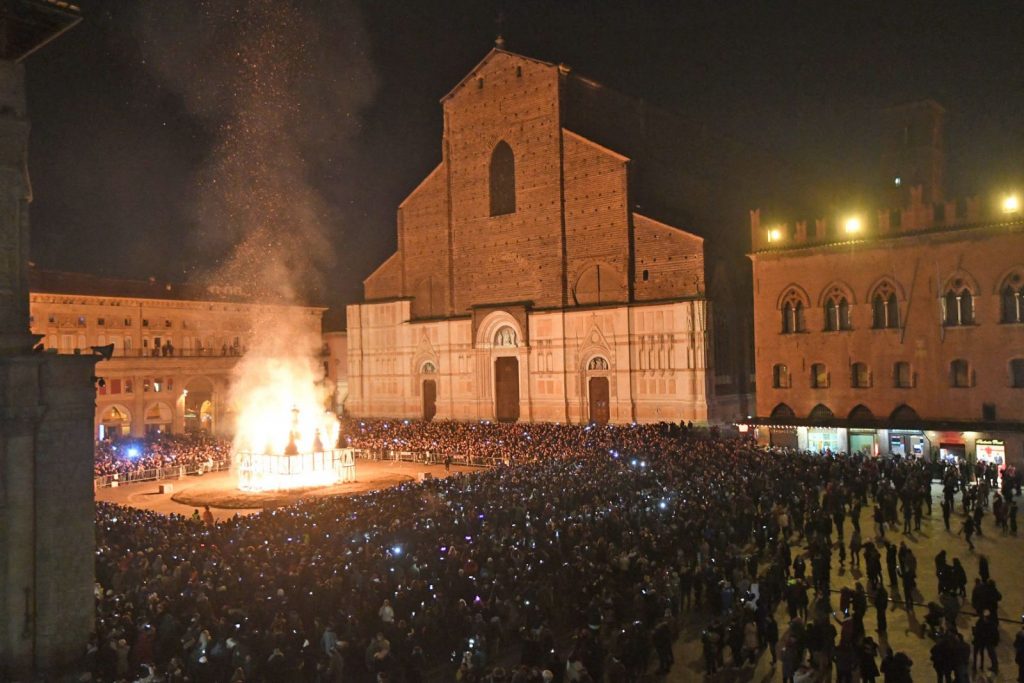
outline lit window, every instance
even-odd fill
[[[909,363],[900,361],[894,364],[893,372],[894,386],[898,388],[911,388],[913,380],[910,365]]]
[[[829,374],[825,364],[821,363],[816,363],[811,365],[811,388],[828,388],[829,384]]]
[[[970,370],[968,362],[962,359],[954,359],[950,365],[950,385],[955,388],[965,388],[971,386],[970,377]]]
[[[790,388],[790,377],[788,367],[784,364],[777,364],[773,366],[773,373],[772,386],[775,388]]]
[[[902,181],[900,176],[895,176],[894,181],[894,185],[896,186],[900,186]]]
[[[870,372],[866,364],[861,362],[852,363],[851,370],[851,384],[853,388],[866,388],[870,387]]]

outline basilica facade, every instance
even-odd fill
[[[728,278],[711,282],[727,261],[712,256],[719,242],[685,206],[688,176],[678,170],[684,160],[648,134],[658,113],[554,64],[518,55],[497,47],[443,99],[444,121],[441,161],[398,207],[398,250],[364,281],[365,302],[347,308],[348,394],[346,409],[351,415],[433,419],[620,423],[728,419],[745,409],[747,373],[752,372],[741,332],[721,334],[722,323],[743,306],[729,300]]]

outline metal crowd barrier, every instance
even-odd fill
[[[428,451],[418,451],[383,449],[354,449],[357,457],[368,460],[377,461],[409,462],[428,465],[439,465],[444,463],[447,455]],[[502,458],[477,456],[464,454],[451,454],[451,460],[453,465],[473,467],[493,467],[503,463]]]
[[[148,469],[124,474],[107,475],[94,478],[94,490],[111,487],[149,481],[156,481],[230,469],[231,461],[220,461],[207,468],[206,463],[188,466],[178,466]],[[358,458],[375,461],[409,462],[427,465],[440,465],[444,463],[446,455],[429,451],[418,451],[383,449],[353,449]],[[478,456],[463,454],[451,454],[452,465],[483,468],[498,466],[504,462],[501,458]]]
[[[205,463],[186,466],[173,466],[161,468],[154,468],[127,473],[120,473],[102,476],[94,478],[94,490],[148,481],[156,481],[219,471],[230,469],[231,461],[219,461],[209,466]]]

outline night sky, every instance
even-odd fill
[[[274,211],[259,213],[273,226],[287,217],[279,202],[300,195],[326,240],[314,243],[309,263],[286,262],[296,272],[322,271],[318,299],[332,307],[359,300],[362,280],[396,248],[395,207],[440,160],[441,98],[487,53],[500,29],[511,51],[568,65],[581,74],[679,113],[768,154],[828,188],[834,197],[859,196],[875,178],[879,152],[875,116],[880,107],[922,97],[934,97],[947,108],[948,195],[1024,186],[1024,6],[1019,1],[842,3],[646,2],[327,1],[196,2],[183,10],[155,0],[82,0],[83,23],[28,60],[31,145],[33,259],[39,266],[114,276],[182,281],[222,272],[234,255],[250,214],[227,211],[207,196],[221,173],[241,183],[276,186],[281,165],[288,167]],[[272,111],[292,126],[285,135],[231,125],[264,101],[263,80],[246,99],[250,81],[222,65],[245,51],[255,54],[261,74],[277,75],[276,52],[298,54],[268,87],[275,97],[295,95],[295,106]],[[308,238],[300,229],[273,227],[280,237],[260,237],[262,247],[303,252]],[[250,14],[225,17],[224,6]],[[278,21],[274,13],[288,6],[287,21]]]

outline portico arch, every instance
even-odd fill
[[[185,384],[183,391],[183,399],[184,427],[186,432],[199,432],[214,433],[216,412],[216,405],[213,381],[206,377],[200,376],[189,379]]]
[[[174,411],[167,403],[160,401],[151,402],[146,406],[144,417],[145,432],[148,434],[157,433],[170,433],[172,429]]]
[[[118,438],[122,436],[128,436],[131,432],[131,413],[129,409],[121,404],[113,404],[105,408],[101,414],[98,429],[98,438],[103,439]]]

